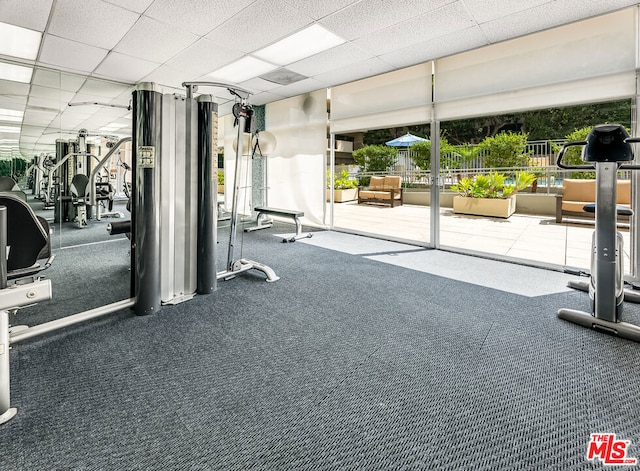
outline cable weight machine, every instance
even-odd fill
[[[263,272],[267,277],[266,282],[274,282],[280,279],[273,269],[261,263],[243,258],[236,259],[235,251],[237,238],[237,227],[239,206],[240,184],[240,177],[242,170],[244,134],[247,127],[251,128],[250,124],[253,116],[253,111],[248,100],[250,92],[241,88],[218,82],[186,82],[182,85],[186,87],[187,99],[190,99],[197,90],[199,86],[218,87],[227,89],[237,100],[233,107],[233,113],[236,119],[237,133],[237,143],[235,165],[235,172],[230,219],[230,227],[229,242],[227,254],[226,269],[216,273],[217,280],[228,280],[245,271],[254,270]],[[213,207],[218,208],[213,195],[212,200]]]

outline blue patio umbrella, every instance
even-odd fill
[[[409,147],[417,142],[426,142],[430,140],[423,138],[407,133],[407,134],[386,142],[385,144],[388,146],[397,147]]]

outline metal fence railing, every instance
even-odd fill
[[[487,168],[484,163],[485,152],[481,151],[472,159],[467,160],[462,157],[461,153],[453,152],[443,155],[441,159],[442,165],[438,182],[440,186],[444,188],[458,182],[461,178],[493,172],[505,173],[508,177],[522,170],[534,173],[537,177],[536,184],[539,192],[555,192],[557,187],[561,186],[563,179],[576,175],[575,171],[566,171],[559,168],[555,165],[558,146],[562,145],[566,140],[542,140],[528,142],[526,150],[530,155],[530,166],[513,168]],[[415,154],[408,148],[399,150],[398,158],[395,164],[386,172],[361,172],[358,165],[350,165],[336,166],[336,174],[346,169],[351,179],[361,179],[366,182],[369,177],[377,175],[394,175],[401,176],[404,186],[429,186],[433,181],[431,172],[423,170],[416,165],[414,160]],[[628,172],[621,172],[618,178],[629,179]],[[460,148],[464,146],[453,146]]]
[[[514,178],[516,172],[523,171],[534,173],[536,177],[536,192],[542,194],[550,194],[557,193],[562,186],[563,179],[580,177],[585,178],[584,171],[577,175],[575,170],[565,170],[553,165],[544,166],[513,167],[505,168],[474,168],[452,169],[442,168],[438,180],[438,185],[443,191],[447,191],[453,185],[457,183],[463,178],[472,178],[476,175],[497,172],[505,175],[508,182]],[[395,168],[385,172],[361,172],[356,164],[348,166],[336,166],[336,171],[339,175],[342,170],[346,170],[350,178],[359,181],[361,185],[366,184],[371,176],[379,176],[390,175],[401,176],[404,187],[424,188],[432,186],[434,180],[430,172],[426,172],[420,169]],[[623,170],[618,172],[618,179],[628,181],[631,177],[631,171]]]

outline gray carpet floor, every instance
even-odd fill
[[[271,266],[282,279],[266,284],[263,273],[247,273],[219,284],[218,292],[173,306],[165,306],[153,316],[137,317],[128,310],[15,345],[11,353],[12,399],[20,414],[0,429],[0,470],[206,470],[453,469],[476,470],[517,469],[563,470],[602,469],[601,463],[585,460],[590,433],[609,432],[631,442],[627,456],[640,458],[640,350],[637,344],[588,330],[555,318],[558,307],[588,308],[587,295],[564,288],[568,275],[342,234],[319,232],[312,238],[282,245],[279,234],[293,231],[289,225],[278,224],[272,229],[243,235],[243,256]],[[47,271],[54,285],[54,300],[18,312],[16,322],[42,321],[128,297],[128,242],[124,240],[58,249],[56,264]],[[640,307],[627,304],[626,319],[639,320]],[[219,240],[224,254],[224,227]]]

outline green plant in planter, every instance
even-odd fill
[[[456,192],[462,196],[474,198],[499,198],[504,199],[529,186],[536,178],[534,174],[528,172],[520,171],[515,173],[515,179],[513,184],[506,184],[506,175],[495,172],[485,175],[477,175],[473,178],[463,178],[456,184],[451,186],[451,190]]]
[[[359,184],[359,180],[351,178],[349,172],[346,170],[342,170],[339,177],[336,173],[334,176],[334,186],[333,188],[337,190],[357,188]],[[328,169],[327,174],[327,187],[329,190],[331,182],[330,176],[330,172]]]
[[[217,181],[218,185],[223,185],[224,183],[224,174],[222,171],[218,170],[217,173]]]

